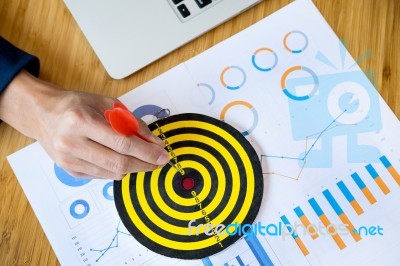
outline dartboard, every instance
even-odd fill
[[[244,225],[251,225],[254,221],[261,205],[263,190],[263,178],[259,158],[253,147],[240,132],[223,121],[199,114],[180,114],[161,119],[149,125],[150,130],[164,141],[172,163],[154,171],[133,173],[114,183],[114,197],[117,210],[122,221],[130,233],[142,244],[154,252],[171,257],[185,259],[200,259],[222,251],[240,238],[241,234],[227,232],[226,228],[231,224]]]

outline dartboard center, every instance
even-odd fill
[[[181,182],[182,187],[186,190],[190,191],[191,190],[195,187],[195,181],[193,177],[191,177],[187,176],[183,178]]]

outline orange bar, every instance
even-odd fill
[[[310,226],[311,224],[307,217],[304,215],[300,217],[300,220],[307,229],[308,227],[308,231],[310,235],[312,238],[313,239],[319,238],[317,237],[319,236],[317,232],[313,226]]]
[[[351,205],[357,214],[360,215],[364,213],[363,209],[362,208],[356,200],[352,200],[354,201],[350,202]]]
[[[370,203],[371,204],[377,203],[376,202],[377,200],[376,199],[372,194],[370,190],[366,187],[362,189],[362,191],[363,193]]]
[[[333,228],[335,227],[331,226],[331,222],[329,220],[324,213],[323,215],[319,216],[319,217],[321,221],[328,230],[330,235],[331,235],[334,240],[338,246],[341,250],[345,248],[346,246],[344,242],[339,235],[338,235],[336,231],[335,233],[328,229],[335,229]]]
[[[361,236],[360,236],[355,228],[345,213],[342,213],[339,217],[343,223],[343,224],[347,224],[347,228],[355,241],[357,242],[361,240]]]
[[[304,256],[305,256],[309,255],[309,251],[308,250],[305,246],[303,242],[302,242],[300,238],[299,239],[298,237],[294,239],[298,246],[302,252]]]
[[[388,167],[387,169],[391,175],[395,180],[400,187],[400,176],[399,174],[393,166]]]
[[[379,176],[374,179],[377,184],[385,195],[389,193],[390,191],[390,190],[384,182],[380,176]]]

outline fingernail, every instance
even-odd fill
[[[156,164],[159,165],[164,165],[169,162],[170,158],[169,160],[169,155],[165,150],[158,158]]]

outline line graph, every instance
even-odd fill
[[[299,179],[305,167],[307,162],[307,158],[311,152],[314,148],[316,144],[326,132],[340,126],[354,126],[357,124],[345,124],[347,125],[339,124],[335,124],[340,117],[345,113],[348,112],[348,109],[345,109],[335,118],[321,131],[305,137],[305,147],[304,152],[300,155],[296,157],[292,156],[274,155],[269,155],[261,154],[261,164],[263,164],[263,160],[267,160],[268,158],[272,158],[286,160],[293,160],[298,161],[299,165],[300,165],[300,169],[296,176],[292,176],[275,172],[263,172],[264,175],[276,175],[292,179],[297,180]],[[315,139],[310,146],[308,145],[310,139]]]
[[[117,226],[115,229],[115,234],[107,247],[101,249],[97,249],[91,248],[90,251],[100,253],[100,255],[96,260],[96,262],[99,262],[104,255],[110,250],[119,247],[119,235],[123,235],[131,237],[131,235],[132,234],[121,231],[120,228],[121,221],[119,221]]]

